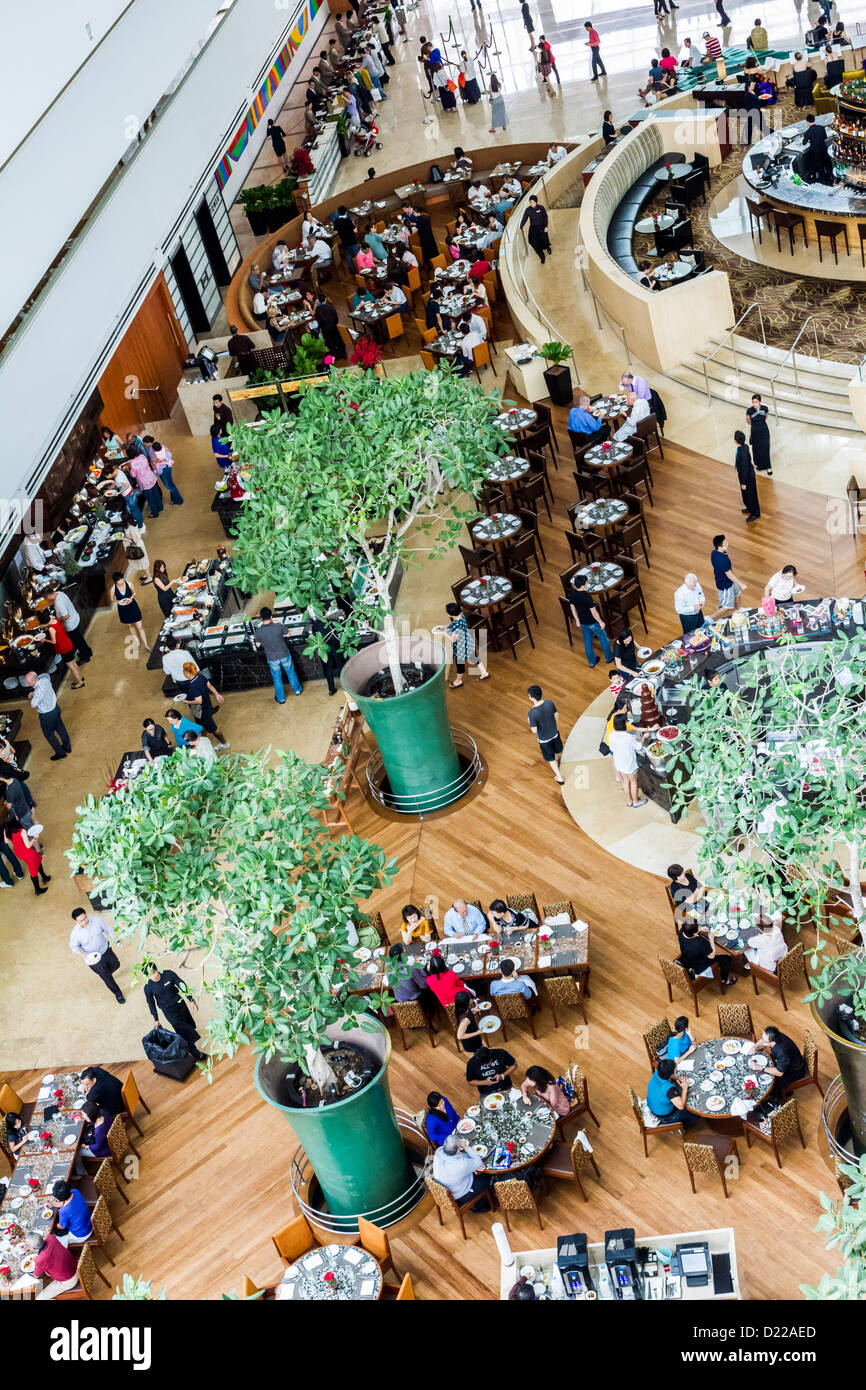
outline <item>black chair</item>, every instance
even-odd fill
[[[573,476],[581,499],[589,498],[594,501],[607,495],[605,489],[610,487],[612,480],[601,474],[590,473],[575,469]]]
[[[850,250],[847,233],[847,226],[843,223],[837,223],[827,220],[815,218],[815,228],[818,240],[819,262],[822,262],[822,238],[826,237],[830,242],[834,256],[834,261],[838,266],[837,240],[841,234],[844,238],[846,250],[846,255],[850,255]]]
[[[573,614],[570,603],[567,598],[560,595],[558,599],[561,609],[568,639],[570,647],[573,647],[573,631],[575,627]]]
[[[540,535],[538,517],[536,512],[527,509],[519,508],[518,512],[525,529],[532,535],[534,542],[541,553],[542,558],[546,561],[546,555]]]
[[[553,466],[558,469],[557,457],[550,428],[546,425],[541,425],[520,434],[520,449],[540,452],[544,449],[548,449]]]
[[[476,575],[488,572],[491,564],[495,562],[496,556],[494,551],[482,547],[471,549],[458,543],[458,550],[464,562],[465,571],[468,576],[472,570]]]
[[[699,153],[695,153],[691,159],[692,164],[701,171],[707,190],[709,190],[711,186],[709,159],[706,155]]]
[[[530,582],[527,575],[516,569],[507,569],[507,577],[511,580],[514,594],[528,603],[537,626],[539,622],[532,597]]]
[[[548,464],[543,455],[534,451],[526,451],[525,456],[530,466],[530,478],[542,477],[547,494],[550,501],[554,500],[553,492],[549,477]]]
[[[530,561],[534,566],[540,581],[543,582],[543,576],[537,553],[534,535],[530,534],[503,549],[502,562],[505,567],[515,569],[528,575],[527,567]]]
[[[706,200],[704,175],[702,170],[695,169],[683,178],[673,180],[672,186],[678,201],[682,201],[688,206],[699,199],[705,204]]]
[[[540,402],[534,402],[533,407],[537,415],[539,426],[546,426],[549,430],[556,451],[558,452],[558,442],[555,431],[551,408]]]
[[[678,253],[681,247],[692,244],[693,232],[691,219],[687,217],[678,221],[670,228],[658,230],[655,235],[656,250],[658,255]]]
[[[547,512],[548,520],[552,522],[552,517],[545,487],[545,478],[540,476],[523,481],[514,490],[515,499],[522,505],[524,505],[537,516],[539,502],[543,503]]]
[[[601,537],[592,532],[576,531],[567,531],[565,535],[570,549],[572,561],[585,565],[602,559],[604,552],[604,544]]]
[[[520,633],[520,627],[521,623],[525,626],[526,634],[534,650],[534,644],[524,603],[522,600],[511,604],[501,612],[497,632],[498,639],[506,641],[511,649],[513,659],[517,660],[516,646],[519,641],[524,640]]]
[[[636,518],[640,520],[645,541],[648,546],[651,545],[648,529],[641,499],[637,494],[630,492],[622,492],[621,499],[626,503],[629,518]]]

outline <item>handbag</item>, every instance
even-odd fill
[[[140,560],[144,558],[145,554],[144,550],[134,542],[124,547],[124,553],[127,559],[132,560]]]

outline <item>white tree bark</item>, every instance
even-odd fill
[[[324,1096],[329,1087],[337,1084],[337,1077],[333,1070],[326,1061],[320,1049],[314,1047],[308,1043],[305,1047],[305,1057],[308,1073],[312,1079],[317,1084]]]
[[[856,918],[862,943],[866,946],[866,922],[864,922],[864,902],[860,879],[860,853],[859,846],[853,841],[848,843],[849,857],[849,863],[848,876],[853,912]]]

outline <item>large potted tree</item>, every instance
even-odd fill
[[[210,1077],[213,1056],[230,1056],[247,1043],[257,1056],[256,1083],[262,1096],[283,1114],[302,1143],[331,1212],[343,1216],[386,1208],[413,1187],[413,1177],[394,1114],[387,1076],[390,1047],[387,1030],[368,1012],[390,1004],[389,993],[353,994],[362,965],[354,952],[358,904],[391,878],[396,867],[379,847],[352,834],[335,838],[322,819],[331,796],[334,770],[308,764],[292,753],[281,753],[273,766],[261,755],[225,755],[209,767],[184,755],[160,759],[123,790],[98,800],[91,795],[80,809],[68,858],[89,876],[102,899],[110,902],[119,935],[134,940],[144,960],[200,951],[201,966],[188,983],[206,1003]]]
[[[742,693],[720,688],[694,688],[682,766],[672,772],[674,807],[682,811],[695,798],[704,814],[699,861],[705,882],[723,891],[729,885],[767,907],[777,906],[798,929],[814,923],[819,943],[809,957],[812,988],[806,997],[835,1054],[847,1097],[851,1145],[856,1153],[866,1152],[866,920],[861,882],[866,826],[866,642],[859,637],[806,644],[782,636],[767,657],[751,655],[749,671],[741,673]],[[836,909],[852,947],[841,955],[830,949],[827,929]]]
[[[384,379],[371,372],[333,372],[330,383],[303,395],[297,418],[269,417],[264,424],[231,426],[232,445],[255,466],[255,489],[238,524],[233,556],[235,584],[248,593],[272,593],[321,618],[336,601],[344,615],[338,629],[341,652],[353,655],[341,672],[343,687],[360,706],[378,742],[394,806],[409,813],[440,808],[461,795],[460,765],[448,721],[445,694],[446,651],[431,636],[397,632],[392,597],[400,567],[442,553],[454,544],[465,521],[478,515],[470,500],[479,492],[489,465],[510,447],[494,421],[500,403],[498,396],[484,393],[448,370]],[[322,634],[312,637],[309,650],[326,654]],[[374,631],[381,631],[381,641],[357,650]]]

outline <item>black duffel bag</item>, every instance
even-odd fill
[[[145,1056],[152,1062],[154,1071],[159,1074],[168,1076],[179,1081],[185,1081],[195,1067],[195,1060],[190,1052],[187,1042],[179,1035],[157,1025],[141,1040]]]

